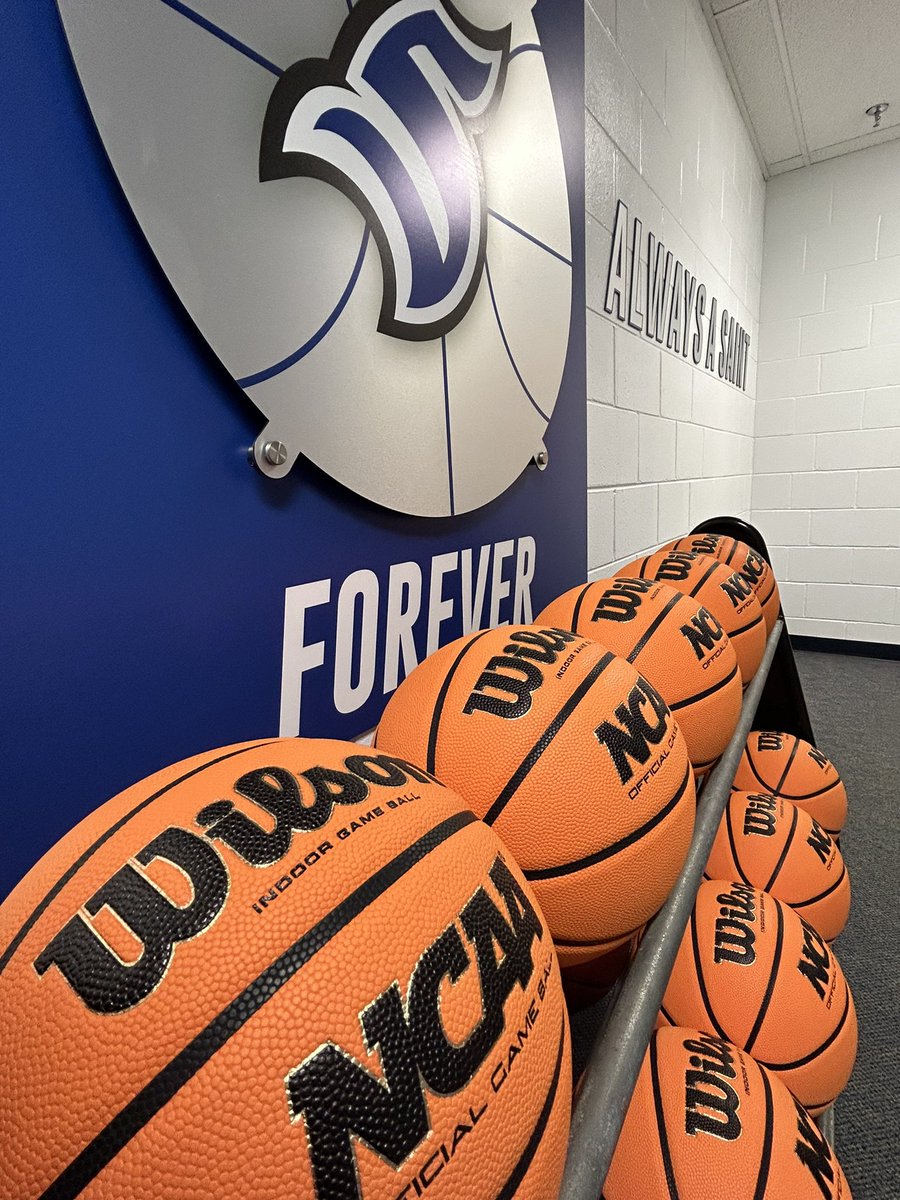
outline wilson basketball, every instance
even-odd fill
[[[711,556],[675,551],[663,551],[637,560],[622,569],[621,574],[665,582],[702,604],[722,625],[734,646],[744,687],[750,682],[762,659],[766,640],[766,627],[761,608],[749,583],[736,572]]]
[[[740,883],[713,880],[702,883],[664,996],[660,1019],[672,1025],[694,1026],[735,1043],[764,1066],[774,1071],[805,1107],[816,1114],[833,1102],[850,1077],[857,1050],[857,1021],[851,993],[838,962],[822,937],[792,909],[767,893]]]
[[[832,836],[839,834],[845,823],[847,811],[847,798],[844,785],[834,765],[819,749],[794,735],[773,731],[754,731],[750,733],[732,785],[741,790],[759,790],[782,796],[790,800],[816,820]]]
[[[3,1038],[0,1130],[5,1151],[1,1194],[11,1200],[89,1195],[100,1200],[241,1200],[246,1196],[373,1197],[385,1200],[424,1194],[466,1200],[475,1195],[554,1196],[561,1177],[571,1102],[568,1027],[555,951],[531,890],[498,838],[452,793],[415,765],[349,743],[285,739],[226,747],[171,766],[104,804],[47,854],[0,908],[0,1020],[16,1036]]]
[[[849,877],[840,851],[830,836],[813,818],[786,799],[768,794],[739,791],[731,795],[706,866],[707,877],[733,879],[768,892],[795,910],[829,942],[843,930],[849,915],[851,895]]]
[[[739,573],[751,586],[761,606],[766,624],[767,632],[771,632],[780,611],[780,597],[774,573],[764,557],[745,543],[733,538],[713,533],[701,533],[686,536],[664,545],[660,549],[692,552],[712,555]]]
[[[693,827],[694,787],[684,736],[660,694],[633,666],[593,641],[566,630],[534,626],[506,626],[466,636],[435,651],[406,678],[389,702],[377,731],[378,748],[416,761],[462,795],[478,816],[497,830],[532,883],[564,965],[587,960],[625,940],[659,910],[683,863]]]
[[[657,1029],[648,1047],[603,1190],[604,1200],[718,1200],[725,1197],[771,1200],[850,1200],[850,1189],[831,1148],[812,1119],[779,1080],[733,1044],[694,1028]]]
[[[553,601],[539,616],[539,622],[573,629],[579,634],[593,638],[634,665],[661,693],[684,733],[692,765],[699,771],[708,770],[726,748],[740,713],[742,690],[735,652],[720,622],[698,602],[664,583],[618,575],[576,587]]]

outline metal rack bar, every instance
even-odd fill
[[[763,659],[744,696],[741,713],[733,735],[717,766],[710,774],[700,797],[693,836],[685,864],[664,906],[650,924],[589,1057],[572,1123],[567,1160],[559,1200],[595,1200],[599,1198],[671,971],[724,810],[739,761],[780,640],[788,637],[781,617],[769,635]]]

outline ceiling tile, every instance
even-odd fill
[[[876,0],[777,0],[780,11],[806,142],[811,152],[863,137],[872,132],[872,120],[864,110],[877,101],[885,100],[893,102],[880,127],[900,126],[900,22],[896,5]]]
[[[715,19],[767,164],[792,159],[802,151],[794,126],[789,92],[782,67],[777,40],[766,0],[748,1],[718,14]]]

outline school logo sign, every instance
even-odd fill
[[[358,0],[319,0],[290,7],[168,0],[123,6],[119,0],[59,0],[62,18],[84,88],[110,159],[147,238],[182,302],[222,362],[267,420],[254,445],[255,462],[269,477],[285,476],[301,454],[361,496],[401,512],[442,517],[473,510],[501,495],[539,454],[558,397],[569,343],[572,302],[572,237],[560,133],[531,0]]]

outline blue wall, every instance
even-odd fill
[[[541,30],[550,66],[573,65],[557,97],[569,163],[576,276],[572,342],[563,393],[546,439],[552,464],[544,476],[530,468],[501,499],[479,513],[439,520],[403,517],[363,502],[304,462],[276,487],[247,466],[246,451],[260,428],[260,417],[208,348],[179,304],[136,224],[102,148],[70,58],[58,14],[50,0],[29,0],[7,10],[0,90],[4,153],[0,246],[9,301],[4,330],[4,461],[2,471],[3,801],[6,818],[0,861],[0,898],[54,841],[92,808],[145,774],[206,747],[277,733],[284,586],[372,567],[385,579],[388,563],[415,558],[426,565],[433,554],[529,533],[539,538],[534,610],[585,575],[583,230],[583,165],[580,1],[568,6],[577,18]],[[341,721],[322,691],[322,721],[304,722],[304,732],[347,737],[377,721],[381,698]],[[303,699],[313,707],[322,678]]]

